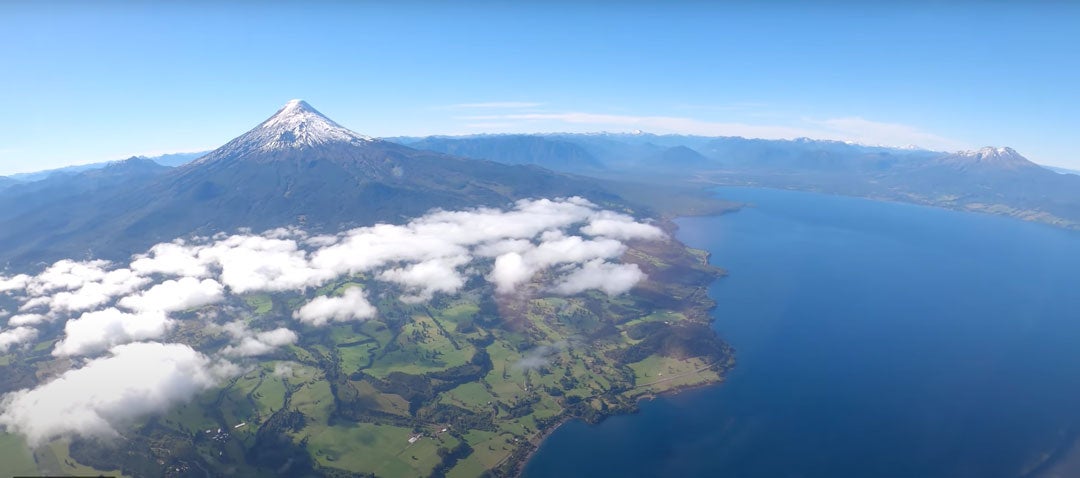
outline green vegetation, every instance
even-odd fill
[[[31,475],[38,474],[38,469],[35,463],[33,455],[27,447],[25,440],[19,435],[0,433],[0,461],[3,465],[3,469],[6,474],[15,475]]]
[[[634,245],[622,260],[637,264],[649,277],[628,294],[612,298],[596,291],[569,297],[548,296],[538,284],[515,296],[498,296],[483,282],[455,297],[439,297],[425,305],[399,303],[396,292],[360,276],[346,278],[306,294],[337,294],[357,284],[378,301],[379,317],[363,322],[299,328],[302,340],[256,362],[244,362],[244,373],[161,416],[148,418],[119,441],[58,440],[31,453],[18,436],[0,435],[0,458],[7,468],[30,474],[37,472],[85,474],[112,467],[134,476],[205,476],[204,472],[237,476],[280,474],[336,476],[374,475],[387,477],[513,475],[544,436],[567,418],[597,421],[612,414],[633,411],[640,398],[691,386],[716,383],[733,363],[731,352],[709,327],[711,302],[705,289],[721,272],[707,265],[707,254],[672,242]],[[290,317],[292,310],[305,302],[305,296],[289,293],[277,295],[253,294],[221,308],[240,307],[250,324],[268,327]],[[31,360],[11,360],[0,365],[0,371],[20,383],[64,365],[49,357],[47,345],[38,345],[43,352]],[[178,327],[179,340],[212,350],[223,343],[223,334],[192,323]]]

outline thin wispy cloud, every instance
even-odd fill
[[[466,128],[477,130],[482,130],[482,132],[496,132],[515,127],[515,123],[505,122],[481,122],[479,123],[469,123],[462,125]]]
[[[854,140],[864,143],[900,146],[913,145],[934,149],[949,150],[969,149],[971,145],[962,142],[924,131],[914,126],[895,123],[876,122],[859,117],[848,117],[846,118],[837,118],[811,122],[818,125],[835,134],[854,138],[863,138]]]
[[[543,106],[545,103],[535,102],[507,101],[497,101],[493,102],[460,103],[458,104],[449,105],[448,108],[457,109],[509,109],[532,108]]]
[[[567,112],[563,113],[532,113],[464,116],[457,119],[473,122],[499,122],[516,121],[521,126],[539,125],[544,123],[593,127],[584,129],[621,130],[637,129],[655,133],[703,135],[708,136],[738,136],[768,139],[786,139],[813,136],[814,130],[784,126],[762,125],[754,125],[738,123],[710,122],[685,117],[620,115],[579,112]]]

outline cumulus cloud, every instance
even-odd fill
[[[25,300],[18,310],[21,312],[31,311],[37,309],[41,310],[42,309],[47,310],[49,306],[52,302],[52,298],[48,296],[43,296],[39,297],[35,297]]]
[[[571,295],[592,289],[599,289],[610,295],[617,295],[627,292],[645,276],[636,264],[616,264],[597,259],[590,261],[572,271],[553,287],[554,292],[565,295]]]
[[[41,314],[20,314],[12,316],[8,320],[8,325],[11,326],[35,325],[49,321],[51,317]]]
[[[56,262],[37,275],[31,278],[26,285],[26,289],[32,296],[41,296],[47,293],[58,290],[70,290],[78,288],[88,283],[100,281],[106,274],[105,268],[111,264],[107,261],[101,260],[84,261],[82,262],[65,259]]]
[[[167,280],[141,293],[123,298],[117,304],[127,309],[144,313],[156,311],[173,312],[199,307],[219,302],[224,299],[224,289],[221,284],[212,279],[199,280],[193,277],[185,277],[178,280]]]
[[[214,364],[209,358],[182,344],[136,343],[112,347],[108,356],[92,360],[81,368],[67,371],[55,379],[36,388],[12,392],[0,398],[0,424],[9,430],[24,434],[32,445],[37,445],[57,436],[77,435],[88,436],[117,436],[117,428],[138,417],[165,410],[173,404],[190,400],[197,394],[218,384],[223,377],[235,372],[235,368],[224,364]]]
[[[199,257],[215,262],[221,269],[220,280],[234,292],[239,294],[259,290],[278,291],[300,289],[321,284],[337,275],[333,271],[322,268],[314,268],[308,262],[306,252],[300,249],[296,241],[289,239],[272,238],[252,235],[233,235],[199,251]]]
[[[38,335],[38,331],[34,328],[23,326],[18,327],[0,332],[0,353],[5,353],[11,348],[16,345],[21,344],[33,339]]]
[[[0,276],[0,292],[6,292],[17,291],[25,289],[30,278],[30,276],[25,274],[20,274],[10,277],[4,276]]]
[[[550,231],[542,236],[542,243],[527,250],[523,253],[511,252],[497,257],[492,270],[487,279],[495,284],[499,293],[511,293],[520,285],[530,280],[537,272],[555,265],[570,263],[578,263],[595,259],[616,257],[622,254],[626,248],[620,241],[605,238],[589,240],[576,236],[566,236],[558,231]]]
[[[497,292],[502,293],[509,293],[514,291],[518,286],[531,278],[535,271],[530,265],[526,264],[524,257],[519,253],[515,252],[511,252],[498,256],[495,261],[493,269],[487,277],[489,281],[495,284]]]
[[[128,294],[149,283],[149,279],[135,274],[131,269],[122,268],[106,272],[97,280],[90,280],[77,287],[73,287],[69,290],[52,294],[47,302],[41,302],[55,312],[76,312],[94,309],[100,307],[116,297]]]
[[[582,232],[591,236],[602,236],[620,240],[632,240],[636,239],[657,240],[664,237],[664,232],[656,226],[635,221],[632,217],[610,211],[600,211],[594,215],[586,226],[581,229]]]
[[[234,321],[225,325],[224,329],[238,340],[236,344],[225,347],[222,351],[224,355],[248,357],[253,356],[265,355],[272,352],[281,346],[295,343],[299,338],[295,332],[286,328],[278,328],[270,331],[258,332],[252,331],[245,326],[242,321]]]
[[[321,296],[314,299],[296,311],[293,316],[302,322],[308,323],[317,326],[321,326],[331,322],[343,322],[370,319],[376,315],[376,308],[367,301],[363,290],[359,287],[348,287],[340,297],[333,297]]]
[[[170,319],[161,310],[142,313],[131,313],[122,311],[116,308],[109,308],[100,311],[88,312],[66,323],[64,328],[65,338],[56,344],[52,353],[55,356],[73,356],[84,355],[102,351],[119,344],[162,337],[175,323]]]
[[[603,210],[583,198],[520,200],[507,209],[481,208],[453,211],[435,211],[401,225],[380,224],[314,237],[296,228],[280,228],[256,234],[246,230],[157,244],[125,265],[98,260],[83,261],[59,260],[37,275],[0,276],[0,289],[18,300],[18,315],[9,319],[9,326],[27,326],[52,321],[66,321],[63,338],[53,351],[58,355],[82,355],[100,353],[115,345],[161,337],[174,325],[171,314],[225,301],[229,295],[266,291],[302,290],[323,285],[343,275],[362,274],[371,279],[400,286],[402,302],[424,302],[439,294],[459,293],[472,276],[484,277],[500,293],[510,293],[539,276],[550,282],[547,288],[567,295],[594,287],[610,294],[626,291],[645,276],[636,268],[612,263],[627,250],[623,241],[663,239],[662,230],[627,215]],[[311,324],[368,319],[377,313],[358,287],[338,297],[318,297],[295,312],[295,319]],[[233,344],[232,353],[245,354],[275,346],[254,336],[244,336],[248,345]]]
[[[146,254],[136,256],[129,267],[133,270],[142,275],[162,274],[172,276],[178,276],[198,278],[207,277],[210,273],[207,261],[201,260],[183,240],[178,240],[173,242],[154,245]]]
[[[405,286],[407,295],[400,298],[405,302],[421,302],[430,300],[435,293],[456,293],[465,285],[465,277],[456,269],[469,262],[470,258],[466,256],[454,256],[456,257],[434,259],[402,267],[385,270],[377,276],[382,280]]]
[[[17,310],[0,333],[0,353],[34,340],[40,332],[32,326],[56,321],[63,324],[63,334],[51,353],[58,357],[102,355],[35,388],[11,393],[0,398],[0,425],[25,435],[35,444],[59,435],[108,436],[134,418],[158,411],[213,386],[237,368],[227,362],[215,362],[185,345],[145,342],[166,336],[181,319],[173,314],[227,301],[231,295],[292,290],[302,292],[346,275],[361,274],[367,280],[396,285],[403,292],[396,298],[406,302],[430,301],[436,294],[458,294],[473,277],[489,281],[499,293],[512,293],[524,284],[542,278],[541,289],[567,295],[595,288],[610,294],[624,293],[645,277],[637,266],[616,263],[628,248],[623,241],[664,239],[662,230],[623,214],[605,211],[583,198],[520,200],[507,209],[479,208],[456,211],[435,211],[401,225],[380,224],[316,237],[296,228],[281,228],[258,234],[244,230],[158,244],[124,264],[98,260],[59,260],[35,275],[0,276],[0,290]],[[362,321],[378,315],[362,287],[352,285],[339,296],[318,296],[294,312],[293,319],[319,327],[334,322]],[[240,320],[220,326],[233,340],[216,353],[222,356],[245,357],[265,355],[300,339],[296,332],[284,327],[261,331],[251,330]],[[518,366],[525,368],[541,366],[559,347],[553,344],[528,353]],[[289,365],[279,365],[274,374],[289,376]],[[210,315],[200,311],[201,321]]]

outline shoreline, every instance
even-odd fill
[[[634,409],[625,414],[617,412],[605,414],[593,424],[579,418],[570,416],[564,417],[548,428],[537,434],[536,438],[528,441],[529,449],[514,466],[513,470],[508,476],[521,478],[527,466],[533,459],[543,443],[562,426],[571,421],[578,420],[591,425],[598,425],[610,418],[623,415],[627,416],[639,413],[639,405],[644,401],[650,401],[674,396],[689,391],[723,385],[727,381],[726,373],[737,364],[733,348],[725,342],[729,352],[727,367],[723,369],[718,369],[719,381],[684,385],[660,392],[647,392],[634,397]],[[676,237],[679,228],[677,220],[686,217],[720,216],[736,212],[751,205],[735,202],[736,207],[708,214],[679,214],[659,218],[663,224],[663,229],[670,234],[673,239],[687,248],[692,248]],[[714,313],[718,306],[713,297],[709,296],[708,292],[717,281],[727,276],[728,272],[719,266],[711,264],[712,251],[705,250],[704,265],[715,268],[721,272],[703,286],[712,305],[704,311],[709,318],[707,322],[711,326],[717,319]],[[702,368],[696,369],[691,373],[696,373],[713,368],[722,367],[721,361],[717,360]],[[514,456],[513,452],[505,458],[492,468],[498,469]],[[649,383],[635,386],[634,388],[649,386],[662,381],[655,381]],[[686,374],[670,378],[676,379]]]
[[[547,430],[540,432],[535,439],[529,440],[530,449],[516,466],[514,471],[510,476],[521,478],[529,462],[533,459],[543,443],[562,426],[569,422],[580,421],[592,426],[596,426],[611,418],[619,416],[631,416],[640,412],[637,406],[642,402],[672,397],[685,392],[723,385],[726,381],[726,377],[722,377],[720,381],[714,382],[685,385],[657,393],[648,393],[635,397],[635,409],[627,413],[613,413],[605,415],[595,423],[591,423],[576,417],[567,416],[557,422]],[[514,455],[510,454],[493,468],[501,467]],[[713,363],[711,367],[719,364]]]
[[[710,179],[702,179],[701,183],[706,185],[711,189],[728,187],[800,192],[861,199],[878,202],[916,206],[1009,219],[1075,233],[1080,233],[1080,222],[1070,220],[1053,216],[1054,221],[1038,215],[1022,214],[1031,211],[1019,210],[1012,206],[996,204],[972,203],[968,206],[962,205],[955,205],[940,201],[908,199],[902,196],[853,194],[806,187],[775,185],[767,185],[752,183],[727,182],[722,180]],[[994,206],[1001,206],[1016,209],[1017,213],[1002,212],[993,210]],[[742,207],[752,207],[752,204],[740,203]],[[690,215],[681,215],[678,217],[693,217]]]

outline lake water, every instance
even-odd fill
[[[724,384],[645,402],[638,414],[611,418],[594,427],[575,421],[560,428],[546,441],[526,468],[527,477],[619,476],[798,477],[1016,477],[1031,473],[1036,464],[1071,442],[1080,424],[1080,234],[1010,219],[908,205],[788,191],[724,187],[720,196],[754,205],[731,215],[681,219],[679,236],[685,243],[713,252],[712,261],[731,273],[713,286],[712,295],[719,302],[714,328],[737,349],[738,364]]]

